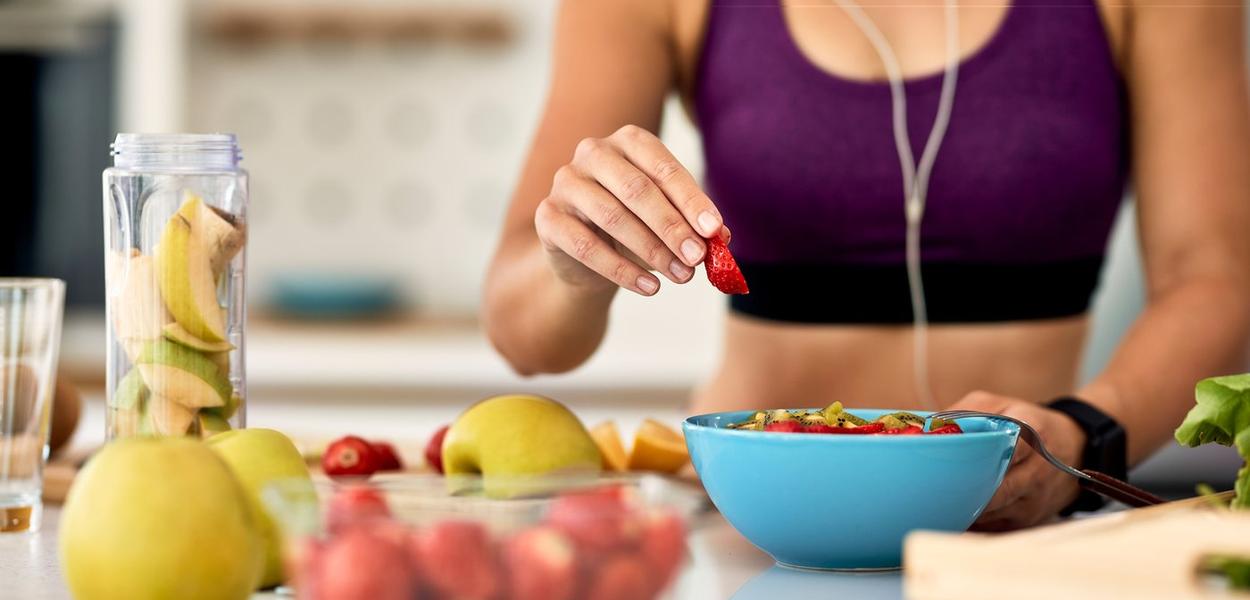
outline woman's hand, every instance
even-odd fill
[[[723,233],[723,221],[719,212],[688,171],[673,156],[657,137],[639,126],[627,125],[606,138],[585,138],[577,145],[573,160],[556,171],[549,195],[538,205],[534,215],[534,227],[555,272],[565,283],[597,291],[622,287],[648,297],[657,292],[661,283],[648,270],[659,272],[678,284],[689,281],[706,250],[704,238]]]
[[[973,530],[990,531],[1004,531],[1035,525],[1051,518],[1075,499],[1079,492],[1077,481],[1071,476],[1057,470],[1022,441],[1016,447],[1008,473],[984,512],[973,526]],[[1075,422],[1064,414],[1031,402],[978,391],[969,394],[950,408],[984,411],[1010,416],[1024,421],[1037,430],[1049,451],[1056,457],[1070,465],[1079,468],[1086,437]]]

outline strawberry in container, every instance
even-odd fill
[[[267,497],[288,535],[288,568],[298,598],[343,600],[401,598],[491,600],[647,600],[661,597],[675,580],[686,558],[686,522],[677,509],[647,499],[637,478],[607,485],[596,479],[536,478],[536,486],[556,491],[539,498],[493,499],[466,492],[462,482],[453,498],[441,477],[417,477],[370,483],[358,481],[322,485],[322,506],[292,505],[276,493]],[[322,529],[299,518],[324,508]]]

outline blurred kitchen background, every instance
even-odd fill
[[[274,426],[311,440],[352,432],[396,438],[411,453],[432,430],[478,398],[500,392],[533,390],[570,403],[589,424],[614,417],[627,433],[645,415],[677,422],[687,396],[717,361],[724,298],[709,286],[668,286],[652,301],[621,293],[606,343],[587,365],[567,376],[519,378],[492,350],[475,322],[482,275],[543,99],[556,0],[0,0],[0,104],[5,110],[0,158],[7,190],[0,275],[53,275],[69,282],[61,370],[84,390],[86,408],[73,445],[85,448],[102,440],[104,355],[101,171],[111,163],[108,146],[116,132],[235,132],[251,175],[247,360],[250,426]],[[1084,374],[1096,373],[1144,302],[1130,203],[1125,206],[1096,303],[1096,328],[1085,355]],[[1187,491],[1196,480],[1230,483],[1239,461],[1233,452],[1168,450],[1136,473],[1142,483]],[[693,172],[703,170],[698,136],[676,102],[667,109],[662,137]]]

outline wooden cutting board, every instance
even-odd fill
[[[59,504],[63,503],[77,473],[92,453],[92,451],[78,451],[80,452],[56,454],[45,466],[43,473],[43,483],[42,498],[45,503],[52,504]]]
[[[1058,524],[1012,534],[956,534],[917,531],[906,539],[904,550],[904,595],[910,600],[996,600],[1007,597],[1022,600],[1063,598],[1073,600],[1132,598],[1136,600],[1204,600],[1229,597],[1227,593],[1198,573],[1197,566],[1205,556],[1228,554],[1250,557],[1250,513],[1216,509],[1200,498]]]

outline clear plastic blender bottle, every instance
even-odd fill
[[[114,166],[103,173],[108,344],[106,426],[108,439],[137,435],[205,436],[245,425],[244,327],[246,314],[244,303],[247,187],[247,172],[239,167],[241,157],[234,134],[119,134],[113,144]]]

